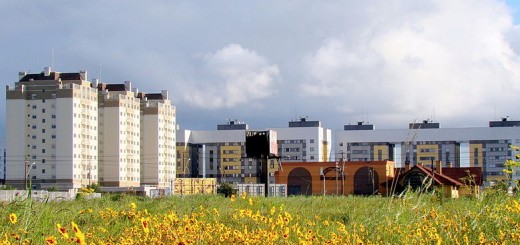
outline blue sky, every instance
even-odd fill
[[[0,78],[2,85],[14,85],[20,71],[41,72],[46,65],[64,73],[88,69],[89,79],[100,78],[102,82],[119,83],[128,80],[141,91],[156,92],[166,89],[177,107],[178,123],[185,129],[216,129],[216,125],[235,119],[248,123],[251,128],[286,127],[289,121],[302,116],[321,121],[325,127],[341,131],[343,125],[363,121],[375,124],[376,128],[406,128],[409,122],[430,119],[441,123],[441,127],[487,126],[488,121],[507,116],[514,120],[520,120],[520,112],[516,103],[520,89],[520,2],[510,0],[427,0],[365,1],[351,0],[326,2],[316,1],[156,1],[152,3],[140,1],[39,1],[3,1],[0,7]],[[0,116],[5,119],[5,100],[0,100]],[[5,121],[0,122],[0,138],[3,138]]]
[[[507,4],[512,8],[512,11],[514,19],[515,24],[519,24],[520,22],[520,1],[518,0],[506,0]]]

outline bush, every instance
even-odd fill
[[[234,189],[231,185],[227,183],[222,183],[217,189],[217,193],[226,197],[230,197],[232,195],[236,195],[236,189]]]

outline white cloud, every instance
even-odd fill
[[[186,93],[184,100],[197,106],[207,108],[229,108],[257,102],[272,95],[276,92],[273,86],[280,78],[278,66],[272,64],[264,57],[252,50],[246,49],[237,44],[231,44],[213,53],[202,55],[206,71],[212,79],[193,84]]]
[[[437,115],[444,118],[469,117],[476,112],[481,113],[493,109],[493,104],[516,100],[520,87],[520,60],[506,37],[517,38],[512,31],[514,27],[507,8],[498,1],[436,1],[431,3],[427,11],[408,12],[407,6],[391,9],[396,13],[381,12],[382,16],[386,15],[392,17],[379,22],[371,19],[366,19],[372,28],[361,36],[350,36],[347,29],[343,35],[331,36],[323,42],[321,46],[307,56],[303,66],[309,71],[309,78],[302,88],[303,92],[311,96],[335,97],[339,103],[350,107],[340,106],[339,110],[347,114],[359,114],[368,109],[387,121],[390,114],[395,116],[412,115],[421,116],[435,110]],[[353,112],[352,107],[358,107]]]

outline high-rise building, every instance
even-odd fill
[[[141,130],[140,126],[141,122],[140,113],[140,100],[135,92],[132,91],[131,82],[128,81],[123,84],[99,84],[99,145],[99,181],[102,186],[113,187],[135,187],[140,186],[140,136]]]
[[[63,73],[53,71],[47,66],[42,73],[36,74],[19,73],[19,78],[14,87],[7,86],[6,93],[7,102],[6,149],[5,163],[6,183],[19,188],[28,188],[45,189],[55,187],[61,189],[78,188],[97,183],[107,187],[137,187],[142,184],[155,185],[161,188],[170,187],[173,182],[176,161],[175,146],[176,121],[175,108],[170,101],[166,90],[158,94],[138,93],[137,89],[132,90],[132,83],[116,84],[99,83],[96,79],[91,82],[87,82],[87,72]]]
[[[160,93],[139,93],[138,97],[141,99],[141,136],[140,143],[141,149],[140,154],[141,164],[140,173],[142,185],[155,185],[159,187],[172,187],[176,173],[176,109],[172,104],[168,97],[168,91],[164,90]]]
[[[6,183],[21,188],[27,188],[29,183],[38,188],[48,188],[55,187],[64,189],[81,187],[98,181],[98,159],[97,90],[93,84],[87,81],[87,71],[82,71],[75,73],[63,73],[52,71],[50,67],[46,67],[42,73],[35,74],[19,73],[19,80],[14,87],[6,86],[6,116],[7,120],[6,129],[7,154],[6,173]]]

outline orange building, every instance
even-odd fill
[[[347,195],[354,194],[363,195],[386,194],[389,188],[384,185],[395,177],[395,163],[392,161],[376,161],[336,162],[292,162],[282,163],[281,169],[275,173],[275,179],[277,184],[287,184],[287,195]]]

